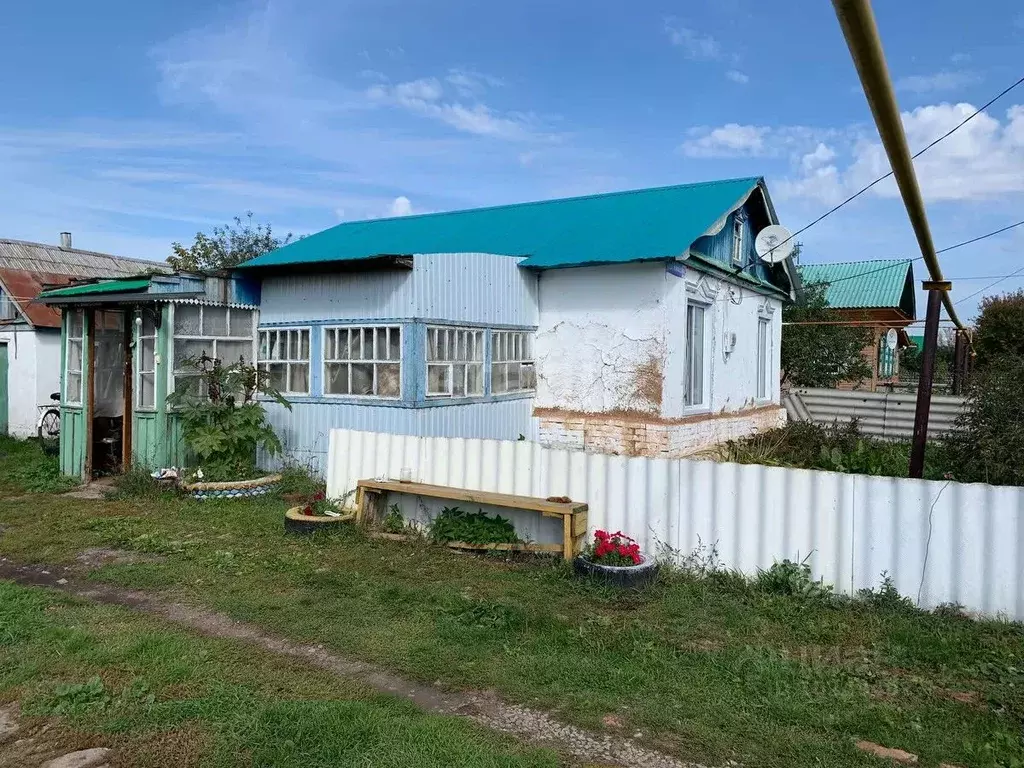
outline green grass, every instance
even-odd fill
[[[559,717],[599,730],[606,715],[616,714],[629,734],[641,730],[643,741],[684,758],[720,765],[731,758],[750,768],[821,765],[840,768],[878,765],[851,745],[858,738],[918,753],[922,765],[1021,766],[1024,755],[1020,734],[1024,716],[1024,630],[1014,623],[969,621],[950,610],[941,615],[918,612],[888,593],[859,601],[837,600],[812,589],[807,596],[784,596],[721,572],[702,579],[675,574],[644,594],[618,594],[575,581],[563,566],[458,555],[439,547],[367,539],[355,528],[309,538],[284,535],[281,502],[106,501],[56,508],[43,497],[10,502],[0,512],[0,554],[21,561],[72,562],[80,550],[101,545],[160,556],[158,561],[105,566],[91,578],[205,605],[299,641],[318,642],[341,653],[376,662],[421,681],[474,689],[494,689],[514,701],[558,710]]]
[[[56,594],[0,583],[0,700],[19,699],[24,717],[63,717],[65,748],[89,736],[116,749],[118,765],[265,766],[307,768],[314,766],[467,766],[495,768],[554,768],[558,759],[550,752],[527,749],[456,718],[423,714],[406,702],[374,693],[311,668],[231,642],[201,638],[112,606],[85,605]]]
[[[58,493],[74,487],[79,483],[71,479],[60,475],[58,457],[45,455],[38,440],[19,440],[0,434],[0,497],[30,493]]]

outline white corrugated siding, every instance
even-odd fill
[[[926,607],[956,601],[972,611],[1024,619],[1024,504],[1024,488],[871,477],[805,470],[687,460],[631,458],[544,448],[533,442],[407,436],[342,430],[331,431],[327,486],[331,497],[343,496],[360,478],[398,477],[403,466],[412,470],[414,480],[458,487],[541,496],[566,495],[590,504],[590,528],[620,529],[638,539],[646,552],[657,553],[667,546],[683,557],[702,544],[717,548],[722,566],[752,574],[778,560],[808,558],[814,573],[845,593],[880,584],[882,571],[892,577],[898,590]],[[556,533],[535,514],[512,514],[522,537],[540,541],[555,540]],[[437,508],[409,496],[399,504],[408,517],[425,518]]]
[[[917,394],[849,391],[832,389],[795,389],[784,395],[783,401],[791,420],[816,422],[821,424],[844,423],[856,419],[861,430],[865,434],[891,439],[909,440],[912,436]],[[964,398],[947,395],[932,395],[929,419],[929,435],[939,435],[951,431],[964,405]]]

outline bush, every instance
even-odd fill
[[[1024,375],[1024,356],[1005,356],[998,359],[991,359],[985,367],[976,370],[967,392],[965,409],[957,423],[958,429],[946,439],[946,450],[957,479],[968,482],[983,482],[1000,485],[1024,485],[1024,463],[1020,458],[1024,453],[1024,399],[1020,399],[1020,388]]]
[[[811,569],[806,558],[802,561],[796,562],[786,559],[781,562],[776,562],[767,570],[759,569],[755,582],[756,587],[761,591],[773,594],[815,598],[824,597],[830,594],[833,586],[824,584],[823,579],[813,580],[811,574]]]
[[[434,520],[430,529],[430,539],[439,542],[461,541],[473,544],[516,543],[520,541],[516,535],[514,527],[508,520],[500,516],[490,517],[479,511],[475,513],[469,513],[457,507],[446,507]]]
[[[326,485],[320,477],[314,474],[310,468],[299,465],[291,465],[283,467],[280,472],[281,478],[277,489],[280,494],[300,494],[306,496],[312,496],[321,491],[326,491]]]
[[[973,341],[974,348],[977,354],[977,368],[984,368],[1005,358],[1024,358],[1024,289],[1013,293],[984,299],[981,304],[981,313],[977,322],[977,332]]]
[[[116,478],[114,490],[106,495],[108,499],[121,499],[158,498],[171,492],[164,489],[151,475],[148,469],[140,467],[133,467],[127,472]]]

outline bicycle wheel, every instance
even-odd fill
[[[40,419],[38,429],[38,435],[41,440],[53,440],[59,438],[60,430],[60,413],[58,409],[52,408],[46,410]]]

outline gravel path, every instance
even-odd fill
[[[55,588],[87,601],[118,605],[138,612],[156,616],[207,636],[244,641],[278,655],[293,657],[342,677],[355,680],[379,691],[408,699],[427,712],[463,717],[497,731],[509,734],[530,745],[551,748],[579,763],[642,768],[704,768],[643,747],[629,739],[590,731],[560,722],[546,712],[509,703],[492,694],[447,691],[414,682],[374,665],[346,658],[329,651],[322,646],[297,643],[266,633],[252,625],[236,621],[223,614],[179,603],[165,601],[155,595],[104,585],[86,584],[77,580],[73,571],[61,566],[21,565],[0,557],[0,577],[23,585]]]

